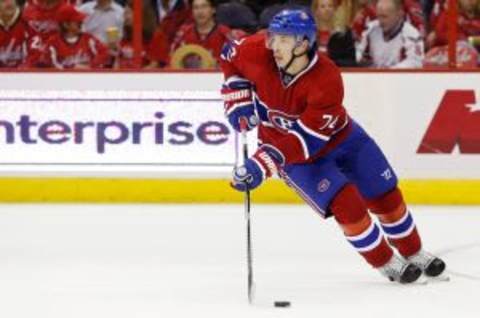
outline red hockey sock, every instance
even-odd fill
[[[421,240],[411,213],[408,210],[405,204],[401,193],[399,189],[395,187],[395,189],[384,195],[373,200],[368,200],[368,206],[372,213],[376,214],[381,222],[382,228],[389,241],[399,252],[403,257],[408,257],[418,252],[421,248]]]
[[[360,254],[364,257],[366,261],[374,267],[380,267],[389,261],[393,254],[393,251],[386,241],[378,226],[372,220],[367,211],[367,206],[355,186],[351,184],[347,184],[336,196],[330,205],[330,208],[337,222],[342,228],[347,239]]]

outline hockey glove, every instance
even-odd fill
[[[221,93],[224,100],[224,105],[225,113],[231,125],[236,131],[240,132],[240,121],[244,118],[247,123],[247,131],[252,129],[257,125],[258,121],[255,113],[255,109],[253,101],[253,86],[251,82],[241,77],[233,76],[228,79],[222,86]]]
[[[244,165],[236,168],[233,173],[233,178],[232,187],[239,191],[244,192],[247,190],[252,190],[256,188],[266,179],[277,173],[279,166],[283,165],[284,160],[282,154],[276,149],[266,146],[261,146],[252,157],[246,160]]]

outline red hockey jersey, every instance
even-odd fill
[[[24,20],[27,21],[29,26],[32,31],[28,44],[28,60],[27,64],[31,66],[42,66],[47,63],[41,58],[45,56],[45,46],[47,41],[50,37],[58,32],[59,28],[58,23],[56,20],[56,16],[57,12],[65,2],[64,0],[59,0],[57,5],[50,8],[45,8],[40,4],[35,1],[29,1],[25,6],[23,13]]]
[[[101,67],[109,61],[109,57],[108,50],[105,45],[101,43],[98,39],[87,33],[81,33],[76,43],[69,43],[59,34],[52,36],[48,41],[46,45],[46,60],[48,61],[48,65],[60,69],[69,69],[77,67],[82,67],[97,68]]]
[[[59,0],[57,5],[50,8],[46,8],[34,1],[29,1],[25,6],[23,13],[23,18],[27,21],[29,25],[36,35],[38,35],[43,42],[45,43],[48,38],[53,34],[57,32],[59,28],[56,20],[56,16],[57,12],[60,8],[65,2],[64,0]]]
[[[259,131],[259,142],[275,147],[284,155],[285,163],[301,163],[311,161],[323,155],[335,147],[340,141],[344,140],[350,129],[349,118],[342,103],[344,94],[343,83],[339,70],[331,60],[321,53],[317,53],[310,62],[306,69],[287,81],[283,80],[274,60],[272,51],[265,47],[265,34],[257,34],[235,42],[223,50],[221,57],[221,65],[226,79],[236,75],[248,79],[255,85],[257,114],[260,120]]]
[[[7,26],[0,24],[0,67],[17,67],[23,64],[25,60],[27,52],[27,42],[29,35],[29,29],[25,21],[20,17],[20,12],[19,10],[11,25]]]

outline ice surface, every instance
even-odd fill
[[[449,268],[450,282],[408,286],[390,283],[367,265],[349,246],[334,222],[323,220],[307,207],[299,205],[286,206],[258,205],[252,205],[254,264],[256,288],[256,305],[248,306],[246,296],[245,223],[242,205],[0,205],[0,318],[73,318],[248,317],[386,317],[479,317],[480,277],[480,207],[412,207],[427,249],[444,257]],[[289,300],[293,305],[287,309],[272,307],[275,300]]]

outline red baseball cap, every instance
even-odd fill
[[[79,11],[73,6],[69,4],[66,4],[61,6],[58,10],[56,14],[56,19],[59,23],[66,22],[83,22],[86,17],[86,16],[83,12]]]

